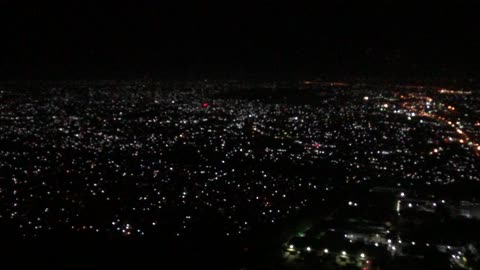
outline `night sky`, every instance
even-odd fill
[[[206,1],[186,2],[178,1],[174,4],[161,4],[165,1],[132,1],[128,4],[101,1],[37,1],[33,3],[18,1],[0,1],[1,42],[0,49],[0,79],[29,78],[44,78],[165,77],[220,76],[231,77],[266,76],[316,76],[320,74],[356,76],[368,75],[383,76],[478,76],[480,68],[479,4],[474,1],[460,0],[442,4],[431,1],[379,1],[331,1],[325,4],[308,4],[297,1],[260,1],[251,4],[244,1]]]

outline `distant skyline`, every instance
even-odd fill
[[[59,4],[52,1],[25,4],[14,1],[1,1],[0,6],[0,23],[2,30],[0,57],[0,79],[21,78],[61,78],[150,76],[154,77],[187,76],[314,76],[318,74],[335,75],[420,76],[477,76],[480,70],[480,37],[478,33],[479,20],[477,14],[479,5],[474,1],[463,0],[447,3],[418,3],[411,1],[361,1],[332,1],[327,4],[281,3],[274,1],[258,1],[252,5],[238,1],[223,3],[202,1],[166,5],[149,1],[133,1],[129,4],[120,4],[115,2],[77,1]]]

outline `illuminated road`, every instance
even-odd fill
[[[420,101],[423,103],[418,104],[412,101],[407,101],[402,103],[402,107],[410,112],[411,115],[415,115],[425,117],[451,127],[455,130],[458,136],[456,140],[461,144],[465,144],[472,149],[477,157],[480,157],[480,144],[469,136],[461,127],[452,121],[443,117],[429,112],[424,109],[427,108],[432,104],[436,104],[435,103],[431,97],[425,96],[420,96],[413,94],[411,94],[406,97],[404,96],[399,97],[402,99],[412,98]],[[436,103],[441,108],[447,108],[448,111],[452,112],[456,110],[455,107],[446,105],[441,103]],[[453,139],[449,137],[448,140],[453,142]],[[439,91],[447,91],[443,89]]]

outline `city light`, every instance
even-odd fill
[[[347,265],[364,258],[397,260],[400,256],[423,256],[426,248],[441,249],[437,243],[423,246],[424,240],[411,232],[426,220],[434,227],[447,215],[452,219],[474,220],[478,202],[462,197],[462,204],[452,203],[463,193],[453,194],[438,191],[445,186],[480,182],[477,166],[480,148],[477,139],[475,93],[452,98],[427,88],[413,91],[399,88],[356,86],[355,91],[316,88],[317,81],[307,84],[298,83],[285,88],[305,87],[320,98],[302,97],[301,91],[290,93],[301,101],[292,101],[258,93],[259,98],[244,96],[244,92],[261,86],[253,82],[247,89],[235,90],[236,82],[194,83],[174,91],[137,90],[128,84],[124,90],[105,90],[103,86],[89,88],[89,97],[66,98],[65,90],[52,89],[48,99],[8,92],[2,107],[0,139],[8,146],[0,151],[3,185],[0,191],[0,198],[3,202],[0,217],[24,239],[42,238],[56,231],[72,235],[91,235],[116,239],[178,239],[179,243],[189,242],[196,235],[204,234],[234,243],[244,243],[261,228],[268,230],[289,222],[310,209],[319,209],[306,227],[296,231],[279,246],[283,256],[294,261],[309,257],[329,261],[338,258],[327,254],[341,255]],[[339,247],[335,250],[321,249],[316,253],[317,241],[325,246]],[[465,244],[459,243],[451,252],[465,249]],[[444,205],[444,211],[435,211],[440,203]],[[91,216],[92,209],[102,219]],[[462,98],[472,99],[459,104]],[[424,249],[412,248],[421,244]]]

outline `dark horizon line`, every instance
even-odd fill
[[[192,76],[182,76],[178,75],[165,77],[155,76],[87,76],[72,78],[37,78],[21,79],[17,78],[7,79],[0,79],[0,85],[21,85],[26,84],[30,86],[34,84],[67,83],[89,83],[93,84],[101,82],[134,82],[143,81],[149,83],[173,83],[209,81],[213,82],[224,81],[242,81],[250,83],[267,83],[271,82],[288,83],[300,83],[304,81],[316,81],[320,83],[341,82],[353,85],[356,84],[367,84],[371,85],[382,84],[419,84],[426,87],[464,87],[469,88],[480,87],[480,81],[475,77],[465,75],[461,76],[397,76],[393,75],[387,76],[377,75],[379,76],[363,75],[340,75],[318,74],[315,76],[297,76],[276,78],[273,76],[205,76],[198,75]]]

